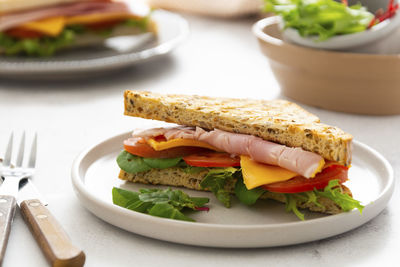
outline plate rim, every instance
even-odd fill
[[[162,240],[185,244],[213,247],[268,247],[295,244],[326,238],[332,236],[349,231],[367,222],[379,214],[385,208],[393,193],[394,189],[394,172],[392,167],[386,158],[374,149],[363,143],[353,140],[354,146],[358,146],[362,149],[366,150],[380,161],[388,174],[387,183],[373,202],[366,204],[366,207],[370,207],[369,210],[373,210],[373,206],[383,206],[370,214],[365,214],[365,209],[360,223],[356,223],[356,225],[338,233],[330,234],[320,238],[307,240],[299,242],[290,242],[277,245],[247,245],[243,246],[232,244],[223,245],[213,244],[203,245],[205,244],[196,244],[196,242],[190,242],[171,240],[167,238],[162,238],[136,232],[110,222],[95,213],[89,208],[90,204],[82,202],[81,197],[88,199],[100,207],[133,219],[139,219],[155,225],[169,226],[173,225],[181,228],[200,227],[207,231],[212,229],[219,230],[233,231],[238,230],[246,232],[251,231],[271,231],[283,228],[309,227],[313,225],[332,223],[344,217],[349,217],[360,216],[359,211],[355,209],[348,212],[307,220],[282,223],[276,223],[264,225],[262,224],[248,224],[244,225],[222,224],[195,222],[196,223],[156,217],[132,211],[112,204],[91,194],[87,189],[84,183],[84,178],[79,175],[80,166],[84,158],[94,149],[110,142],[114,139],[120,139],[131,134],[131,131],[116,135],[94,144],[82,151],[74,160],[71,171],[71,178],[74,190],[82,205],[97,217],[116,227],[121,228],[134,233]]]
[[[160,9],[154,11],[155,16],[159,15],[173,17],[178,21],[177,26],[179,29],[179,34],[167,41],[150,48],[138,51],[122,54],[107,56],[100,58],[69,60],[39,61],[17,62],[9,62],[0,60],[0,75],[5,75],[9,74],[14,75],[20,74],[23,75],[49,73],[62,73],[97,71],[107,69],[121,68],[132,64],[145,61],[155,57],[164,55],[170,52],[180,44],[188,37],[190,32],[188,21],[179,14]],[[132,57],[138,57],[133,63],[132,61]]]

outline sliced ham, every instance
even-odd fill
[[[0,31],[4,31],[18,26],[28,22],[35,21],[52,17],[61,16],[73,16],[90,14],[101,13],[126,13],[130,14],[131,12],[127,5],[121,2],[93,1],[89,1],[85,2],[79,2],[68,4],[46,7],[39,9],[29,10],[15,13],[0,15]]]
[[[141,137],[146,139],[164,134],[167,140],[179,138],[188,139],[193,139],[205,142],[219,149],[231,154],[238,155],[245,155],[249,156],[255,161],[267,164],[279,166],[297,173],[307,178],[314,177],[316,173],[320,171],[324,164],[324,159],[319,155],[315,153],[303,150],[302,148],[293,148],[264,140],[261,138],[249,135],[232,133],[216,129],[211,131],[206,131],[200,128],[186,127],[175,127],[171,128],[156,128],[134,133],[133,137]]]

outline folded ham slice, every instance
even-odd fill
[[[30,10],[14,13],[0,15],[0,31],[4,31],[18,26],[28,22],[35,21],[52,17],[65,16],[73,16],[90,14],[101,13],[125,13],[130,14],[132,13],[126,4],[122,2],[94,1],[89,1],[85,2],[79,2],[54,6],[46,7],[39,9]]]
[[[324,159],[319,155],[315,153],[303,150],[302,148],[294,148],[264,140],[261,138],[249,135],[243,134],[232,133],[216,129],[211,131],[206,131],[198,127],[174,127],[172,128],[155,128],[133,133],[133,137],[137,138],[139,137],[147,139],[162,135],[168,140],[179,138],[199,140],[207,143],[225,152],[236,155],[246,155],[251,157],[255,161],[267,164],[279,166],[297,173],[307,178],[313,177],[321,170],[324,165]]]

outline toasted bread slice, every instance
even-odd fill
[[[172,167],[174,168],[160,169],[154,169],[144,172],[134,174],[125,172],[126,171],[121,170],[119,176],[120,179],[138,183],[158,185],[166,185],[179,187],[183,187],[191,189],[204,191],[200,184],[208,172],[204,171],[193,174],[186,173],[180,167]],[[333,201],[327,198],[319,197],[318,201],[321,205],[320,207],[313,203],[298,202],[297,205],[299,208],[308,209],[314,212],[319,212],[329,214],[336,214],[342,212],[341,208]],[[272,199],[284,203],[286,202],[286,198],[284,194],[280,193],[266,192],[260,197],[263,199]],[[231,183],[227,185],[225,189],[233,193],[236,180],[231,182]],[[345,193],[351,196],[351,191],[346,187],[342,185],[342,187]]]
[[[198,126],[207,129],[212,129],[216,128],[230,132],[254,135],[267,140],[293,147],[300,147],[305,150],[317,153],[326,159],[334,161],[346,166],[351,164],[352,136],[338,128],[320,123],[319,118],[305,110],[296,104],[283,100],[259,100],[224,98],[215,98],[203,96],[175,95],[168,95],[150,92],[126,90],[124,95],[125,101],[125,115],[176,123],[181,125]]]

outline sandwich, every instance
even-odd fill
[[[120,168],[119,179],[137,183],[183,187],[191,189],[212,191],[220,202],[229,208],[232,195],[236,196],[243,204],[252,205],[259,199],[272,199],[286,204],[286,210],[294,212],[300,219],[305,219],[301,209],[330,214],[335,214],[357,208],[361,212],[363,207],[359,201],[353,199],[351,191],[344,184],[348,179],[348,170],[351,166],[352,136],[338,128],[321,123],[318,117],[308,112],[296,104],[283,100],[260,100],[205,97],[207,96],[166,95],[150,92],[128,91],[124,93],[125,115],[173,123],[172,127],[146,129],[134,131],[132,136],[123,142],[124,150],[118,155],[117,162]]]
[[[37,0],[33,1],[25,0],[0,0],[0,54],[13,55],[44,56],[49,56],[60,50],[71,48],[90,46],[102,44],[104,40],[110,37],[133,35],[146,32],[156,33],[156,24],[151,20],[149,9],[143,6],[133,9],[132,5],[128,6],[125,2],[109,0]]]

